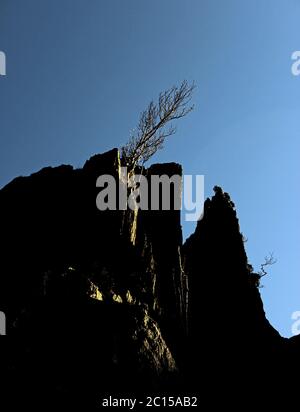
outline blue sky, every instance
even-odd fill
[[[211,196],[213,185],[220,185],[229,192],[236,205],[242,231],[248,239],[246,246],[249,259],[257,270],[267,252],[273,252],[278,261],[263,280],[262,294],[267,315],[272,324],[285,336],[291,336],[291,313],[300,309],[300,279],[299,275],[300,217],[299,165],[300,143],[300,76],[296,77],[291,74],[291,52],[300,49],[300,2],[295,0],[152,0],[14,0],[0,0],[0,49],[7,54],[7,76],[0,76],[0,187],[16,176],[29,174],[45,166],[66,163],[79,167],[92,155],[123,144],[136,124],[139,112],[161,91],[185,79],[196,82],[195,111],[178,124],[178,133],[165,144],[165,149],[153,158],[154,162],[173,161],[181,163],[186,174],[205,174],[206,196]],[[183,223],[185,237],[194,229],[194,224]]]

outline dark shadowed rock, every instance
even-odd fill
[[[203,218],[198,222],[195,232],[183,245],[179,210],[162,210],[161,204],[157,210],[140,211],[122,210],[99,211],[96,206],[96,197],[100,189],[95,186],[98,175],[109,174],[119,180],[121,164],[118,149],[109,152],[94,156],[86,162],[82,169],[74,169],[70,166],[48,167],[27,177],[16,178],[0,191],[1,258],[0,263],[0,309],[7,314],[7,333],[12,336],[10,345],[2,343],[6,380],[4,391],[12,404],[39,405],[41,398],[54,408],[60,406],[68,410],[80,406],[87,409],[96,407],[101,396],[121,393],[147,395],[169,393],[173,396],[183,394],[199,395],[203,410],[229,406],[243,411],[244,406],[288,404],[290,390],[296,390],[292,375],[300,349],[299,338],[283,339],[266,319],[257,283],[250,268],[234,205],[228,194],[216,187],[214,197],[206,200]],[[147,170],[138,170],[150,180],[153,175],[182,176],[181,165],[171,163],[153,165]],[[151,202],[151,184],[148,197]]]

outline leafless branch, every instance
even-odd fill
[[[261,264],[261,270],[259,272],[260,277],[267,275],[267,270],[266,272],[265,267],[275,264],[277,261],[278,260],[274,259],[273,253],[269,253],[269,255],[265,257],[265,259],[264,263]]]
[[[124,162],[130,169],[134,169],[137,164],[142,165],[160,149],[161,149],[166,138],[176,133],[176,130],[172,122],[186,116],[195,106],[189,105],[195,86],[193,82],[190,86],[185,79],[180,86],[174,86],[170,89],[160,93],[157,103],[151,101],[146,110],[141,113],[137,127],[135,131],[131,136],[127,144],[121,148],[121,155]]]

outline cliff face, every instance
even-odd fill
[[[0,191],[1,248],[0,309],[7,314],[7,334],[13,336],[12,344],[4,346],[7,378],[5,389],[7,394],[18,393],[29,404],[39,403],[40,396],[52,400],[53,404],[94,406],[102,394],[137,393],[148,395],[153,391],[162,394],[167,391],[177,394],[192,393],[199,396],[203,405],[226,404],[233,406],[238,392],[249,402],[259,398],[268,404],[270,394],[267,389],[252,395],[261,386],[254,380],[262,377],[285,395],[283,377],[291,372],[289,366],[299,347],[297,338],[290,342],[280,337],[266,319],[259,291],[249,267],[234,206],[227,194],[217,187],[214,196],[206,201],[204,215],[192,236],[183,245],[179,210],[164,211],[98,210],[95,201],[100,189],[95,187],[98,176],[106,174],[121,178],[119,152],[115,149],[102,155],[97,155],[88,160],[82,169],[74,169],[70,166],[44,169],[30,176],[15,179]],[[180,165],[172,163],[152,166],[142,173],[149,178],[153,175],[182,175]],[[222,399],[215,399],[216,391]]]
[[[195,231],[186,242],[183,248],[186,274],[189,280],[189,313],[190,327],[189,331],[191,360],[189,364],[206,377],[203,386],[204,397],[207,402],[211,399],[212,404],[223,401],[237,407],[241,398],[249,406],[268,398],[267,393],[268,389],[258,381],[262,378],[274,387],[280,377],[280,365],[284,340],[266,319],[259,290],[250,269],[244,247],[243,237],[240,231],[234,205],[228,194],[216,186],[214,197],[205,201],[204,214]]]

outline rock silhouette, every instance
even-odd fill
[[[296,384],[292,372],[297,366],[300,343],[298,337],[283,339],[266,319],[260,294],[248,262],[234,204],[221,188],[216,187],[214,197],[206,200],[203,217],[198,223],[194,234],[183,244],[179,210],[142,211],[116,210],[99,211],[96,207],[96,178],[106,173],[118,179],[121,164],[118,149],[113,149],[105,154],[92,156],[80,170],[70,166],[48,167],[28,177],[17,177],[0,191],[1,247],[0,308],[7,316],[7,334],[13,337],[1,339],[5,377],[3,391],[11,407],[19,405],[38,406],[41,402],[68,410],[80,405],[87,410],[98,407],[100,398],[109,395],[131,394],[137,396],[163,395],[182,396],[188,394],[199,397],[199,409],[210,410],[221,406],[242,409],[246,406],[295,405]],[[147,176],[183,174],[179,164],[155,164],[142,172]]]

